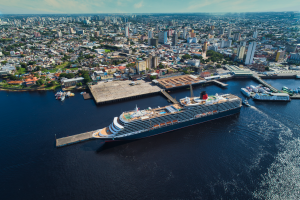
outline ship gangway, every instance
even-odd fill
[[[179,102],[168,94],[165,90],[161,90],[161,93],[172,102],[175,104],[178,104]]]
[[[229,85],[216,80],[212,80],[212,82],[216,84],[217,85],[218,85],[222,87],[226,87]]]

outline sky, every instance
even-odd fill
[[[174,13],[203,12],[264,12],[273,11],[277,12],[282,11],[300,11],[300,0],[225,0],[0,0],[0,14],[66,14],[89,13]]]

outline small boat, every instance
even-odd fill
[[[65,100],[65,96],[63,94],[61,97],[61,101],[64,101]]]
[[[76,95],[74,93],[69,93],[71,94],[68,96],[72,97]]]
[[[242,103],[247,106],[250,107],[250,105],[246,99],[242,102]]]

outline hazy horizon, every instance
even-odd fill
[[[296,12],[300,10],[300,0],[293,0],[285,2],[280,0],[233,0],[191,0],[183,1],[161,0],[163,1],[155,0],[150,1],[142,0],[95,0],[44,0],[40,1],[30,0],[17,0],[4,1],[0,3],[0,14],[130,14],[130,13],[134,14],[145,13],[149,14],[170,13],[234,13],[257,12]]]

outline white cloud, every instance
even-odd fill
[[[143,5],[143,1],[140,2],[133,5],[135,6],[133,7],[137,8],[141,8]]]

